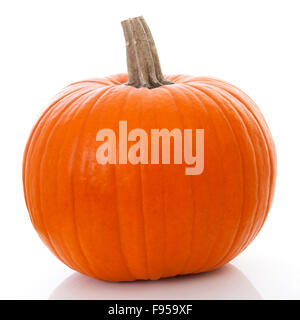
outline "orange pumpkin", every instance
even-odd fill
[[[276,157],[274,144],[268,127],[259,109],[247,95],[231,84],[211,78],[180,75],[163,77],[160,68],[158,57],[150,31],[143,19],[139,17],[122,22],[127,45],[128,76],[124,74],[73,83],[58,94],[37,122],[29,138],[24,155],[23,176],[25,199],[32,223],[43,241],[58,258],[72,269],[98,279],[113,281],[127,281],[139,279],[154,279],[211,270],[226,264],[247,247],[256,236],[264,223],[272,201],[276,174]],[[152,128],[204,129],[205,135],[204,171],[198,175],[184,175],[185,164],[99,164],[96,160],[96,153],[101,143],[95,139],[100,128],[110,128],[117,132],[119,120],[127,120],[129,130],[142,127],[148,134]]]

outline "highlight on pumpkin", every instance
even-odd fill
[[[182,165],[183,161],[190,166],[185,168],[185,175],[200,175],[204,169],[204,129],[195,129],[195,156],[193,156],[193,129],[184,129],[184,134],[180,129],[175,128],[170,131],[166,128],[160,129],[151,129],[150,139],[149,138],[147,132],[141,128],[132,129],[128,134],[127,129],[127,121],[119,121],[118,144],[118,153],[117,150],[117,139],[115,131],[107,128],[99,130],[96,137],[96,141],[106,141],[97,149],[96,156],[97,162],[102,165],[111,164],[125,164],[129,163],[134,165],[139,164],[160,164],[160,157],[162,164],[171,164],[171,137],[173,140],[173,163]],[[127,151],[128,142],[135,142]],[[148,156],[149,145],[147,144],[150,140],[150,151],[151,155]],[[162,142],[160,146],[160,141]]]

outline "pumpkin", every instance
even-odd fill
[[[71,268],[94,278],[110,281],[130,281],[138,279],[156,279],[213,270],[229,262],[246,248],[257,235],[265,221],[271,205],[274,191],[276,171],[276,153],[270,131],[258,107],[245,93],[229,83],[212,78],[181,75],[163,76],[154,42],[145,20],[141,16],[121,22],[126,40],[128,73],[73,83],[60,92],[41,116],[32,131],[25,150],[23,165],[23,179],[25,199],[32,223],[42,240],[61,261]],[[101,144],[96,138],[99,130],[105,128],[118,131],[119,121],[127,121],[128,129],[140,128],[149,134],[152,128],[204,130],[204,168],[201,174],[185,175],[185,164],[98,163],[96,157],[97,150]],[[116,147],[122,147],[122,141],[116,139]],[[196,147],[194,139],[192,145],[193,151]]]

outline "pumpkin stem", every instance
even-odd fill
[[[162,73],[158,55],[152,35],[148,26],[143,17],[137,17],[131,19],[125,20],[121,22],[124,33],[126,44],[127,63],[128,73],[128,81],[125,85],[133,86],[137,88],[145,87],[151,89],[159,87],[163,85],[168,85],[174,83],[165,79]]]

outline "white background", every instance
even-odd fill
[[[172,0],[148,1],[96,0],[0,1],[0,88],[1,92],[0,217],[0,299],[38,299],[85,298],[89,299],[120,298],[150,298],[271,299],[300,299],[300,229],[299,174],[300,68],[300,4],[299,0],[243,0],[178,1]],[[156,42],[164,74],[179,73],[217,77],[237,85],[254,99],[260,107],[268,123],[274,138],[278,155],[278,175],[274,201],[266,223],[259,235],[251,245],[229,265],[215,272],[189,277],[152,282],[117,284],[103,283],[83,276],[70,270],[56,259],[41,242],[31,225],[23,197],[21,174],[22,154],[30,131],[42,109],[46,107],[49,99],[63,87],[72,82],[92,77],[100,77],[126,71],[125,47],[120,20],[143,14],[150,27]]]

